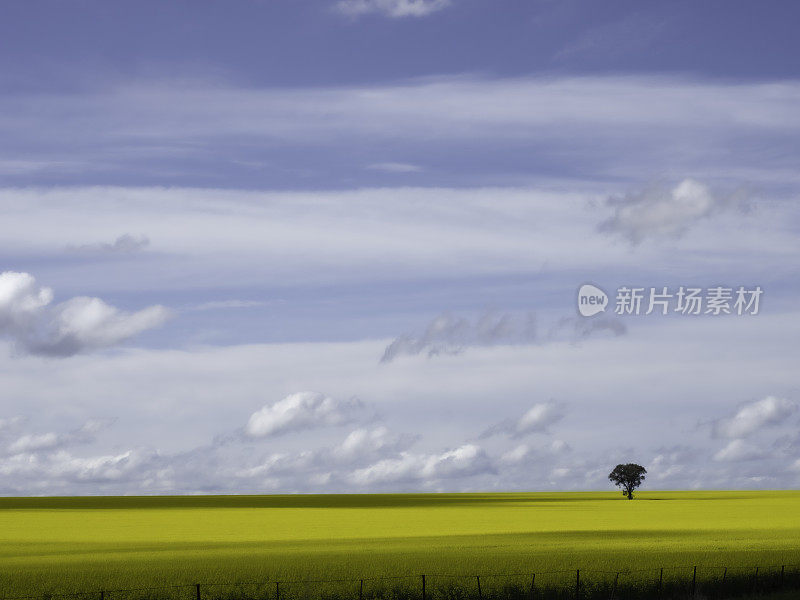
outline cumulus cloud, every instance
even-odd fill
[[[66,251],[75,253],[94,254],[132,254],[143,250],[149,246],[150,242],[149,238],[145,235],[135,236],[126,233],[118,237],[111,243],[100,243],[80,245],[67,245]]]
[[[91,419],[78,428],[70,431],[52,431],[41,433],[26,432],[17,436],[0,448],[0,494],[68,494],[81,493],[88,488],[93,494],[106,488],[122,494],[145,488],[161,475],[168,464],[166,458],[154,451],[143,448],[134,448],[114,453],[101,453],[85,456],[77,456],[71,447],[79,445],[88,446],[97,441],[97,434],[112,423],[113,419]],[[15,431],[20,420],[15,420]],[[8,440],[7,430],[3,437]]]
[[[355,470],[385,459],[398,456],[414,443],[418,436],[392,433],[386,426],[381,425],[373,428],[359,428],[350,432],[340,444],[329,447],[302,450],[298,452],[274,452],[245,467],[233,469],[237,485],[251,487],[254,482],[266,489],[288,489],[296,491],[345,491],[352,490],[351,473]],[[215,474],[218,481],[226,479],[226,473],[220,472]]]
[[[365,405],[356,398],[339,400],[318,392],[307,391],[295,393],[264,407],[251,415],[245,428],[247,436],[259,438],[274,436],[287,433],[330,426],[336,426],[354,422],[359,416],[363,416]]]
[[[68,487],[73,484],[99,485],[113,483],[123,483],[134,489],[135,483],[149,480],[154,474],[153,470],[159,462],[159,456],[156,452],[139,449],[125,451],[120,453],[87,457],[79,457],[63,450],[47,454],[29,454],[21,453],[0,461],[0,491],[7,492],[25,491],[29,493],[56,493],[62,489],[76,489]]]
[[[55,356],[69,356],[83,351],[112,346],[128,339],[144,331],[162,325],[169,313],[165,307],[156,305],[132,313],[121,311],[98,298],[88,297],[75,297],[54,307],[54,315],[53,326],[42,339],[32,339],[27,342],[28,348],[34,353]]]
[[[752,434],[766,427],[776,425],[782,422],[797,410],[797,405],[786,399],[769,396],[762,399],[745,404],[733,415],[715,422],[712,428],[712,432],[715,437],[734,438],[742,438]]]
[[[613,209],[613,215],[600,225],[600,230],[622,236],[635,245],[647,238],[674,237],[683,235],[694,223],[737,205],[737,198],[713,193],[707,186],[693,179],[686,179],[670,189],[660,186],[654,187],[618,198],[607,199],[607,205]]]
[[[392,18],[411,17],[423,17],[451,6],[451,0],[341,0],[334,5],[340,13],[350,16],[359,16],[369,14],[381,14]]]
[[[116,481],[127,479],[133,474],[147,472],[146,467],[150,466],[158,460],[159,456],[156,452],[139,449],[137,450],[130,450],[114,455],[105,455],[86,458],[74,457],[66,453],[57,454],[54,461],[57,469],[71,478],[80,481],[99,482]]]
[[[384,459],[364,468],[355,470],[350,477],[351,481],[359,485],[396,484],[420,482],[433,483],[439,480],[460,477],[467,477],[495,471],[491,461],[481,447],[471,444],[466,444],[439,454],[416,454],[404,452],[395,458]]]
[[[33,276],[27,273],[22,273],[7,271],[0,274],[0,331],[9,331],[13,332],[26,330],[38,321],[41,311],[50,304],[53,298],[53,293],[50,288],[38,286]]]
[[[518,419],[507,419],[495,424],[488,428],[481,434],[481,439],[498,435],[504,435],[515,438],[534,433],[545,433],[549,426],[561,420],[564,416],[563,406],[554,401],[549,401],[535,404]]]
[[[132,313],[119,310],[98,298],[88,297],[76,297],[52,306],[53,293],[50,288],[39,286],[31,274],[8,271],[0,274],[0,334],[11,339],[17,348],[32,354],[62,357],[116,345],[146,330],[159,326],[167,319],[169,312],[165,307],[157,305]]]
[[[445,313],[438,316],[430,322],[423,333],[419,335],[405,335],[397,338],[386,347],[381,362],[390,362],[401,355],[413,355],[426,354],[430,357],[442,354],[457,354],[469,346],[486,346],[506,344],[521,344],[533,342],[536,338],[536,321],[533,312],[522,315],[504,314],[486,314],[474,320]]]

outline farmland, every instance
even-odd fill
[[[664,567],[668,577],[686,576],[693,565],[700,565],[699,578],[718,577],[725,566],[732,577],[760,564],[762,574],[771,566],[800,564],[800,492],[642,492],[631,502],[614,493],[560,493],[128,497],[36,498],[0,498],[0,593],[7,597],[74,591],[243,582],[263,583],[254,593],[275,594],[272,582],[284,581],[284,597],[307,594],[309,584],[291,584],[294,580],[367,579],[367,587],[380,585],[369,578],[384,576],[409,576],[391,585],[416,585],[420,574],[427,573],[432,591],[449,574],[451,581],[471,586],[476,574],[485,575],[483,586],[489,593],[498,583],[540,572],[539,581],[574,575],[546,573],[581,569],[589,579],[594,571],[641,570],[634,576],[652,578]],[[346,591],[356,584],[344,582],[333,584]],[[220,594],[226,587],[207,585],[207,589]],[[503,579],[490,574],[516,574]]]

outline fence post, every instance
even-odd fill
[[[728,568],[724,566],[724,570],[722,580],[723,585],[726,581],[727,572]]]
[[[535,572],[532,576],[530,591],[531,600],[532,600],[534,596],[535,576]]]
[[[280,600],[280,590],[279,586],[280,582],[278,581],[275,582],[276,590],[276,600]]]
[[[758,582],[758,576],[759,568],[757,565],[755,568],[754,578],[753,585],[754,592],[757,588]]]
[[[784,577],[785,569],[785,565],[782,565],[781,567],[780,582],[780,587],[783,588],[784,584]]]
[[[658,593],[660,596],[662,592],[663,580],[663,568],[664,567],[660,568],[659,576],[658,589]]]
[[[696,580],[697,568],[696,564],[693,568],[692,586],[691,590],[691,594],[692,598],[694,598],[696,594]]]
[[[424,574],[421,575],[422,581],[422,600],[426,600],[426,578]]]
[[[197,583],[196,585],[195,583],[196,591],[196,600],[201,600],[201,584]]]
[[[360,580],[359,591],[359,600],[362,600],[363,596],[363,579]]]
[[[614,583],[613,584],[611,596],[611,600],[614,600],[616,593],[618,581],[619,573],[618,571],[615,575]]]
[[[477,576],[476,574],[477,585],[478,595],[479,599],[482,598],[482,593],[480,580],[480,576]]]
[[[102,589],[100,592],[100,600],[104,600],[104,592]]]
[[[576,569],[576,582],[575,593],[575,597],[577,600],[580,596],[580,569]]]

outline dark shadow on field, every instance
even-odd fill
[[[16,558],[85,557],[86,561],[107,561],[114,555],[120,556],[136,554],[147,555],[147,560],[153,559],[162,552],[191,554],[200,559],[204,553],[215,555],[226,552],[247,555],[262,553],[279,555],[284,558],[293,557],[299,561],[304,556],[320,555],[336,557],[341,556],[346,561],[359,554],[373,557],[380,554],[403,556],[408,555],[421,556],[453,551],[473,557],[485,558],[488,550],[500,556],[505,548],[512,548],[518,556],[546,556],[554,545],[566,545],[578,548],[591,542],[613,540],[620,543],[618,548],[606,551],[605,557],[620,552],[644,538],[658,541],[664,548],[659,550],[660,554],[679,553],[685,554],[685,550],[669,550],[671,543],[675,542],[700,548],[709,535],[708,531],[693,529],[582,529],[488,534],[424,535],[393,537],[362,537],[252,541],[189,541],[83,542],[51,543],[14,541],[13,546],[0,547],[0,559]],[[752,531],[766,537],[770,530],[755,529]],[[684,555],[684,562],[691,558]],[[574,565],[567,561],[569,569]]]
[[[567,492],[563,493],[447,493],[443,494],[425,493],[399,494],[307,494],[285,495],[220,495],[162,496],[91,496],[69,497],[12,497],[0,498],[0,510],[39,509],[151,509],[222,508],[369,508],[436,507],[479,504],[526,504],[601,501],[617,502],[624,501],[618,494],[611,492]],[[688,492],[679,496],[665,495],[661,497],[640,496],[634,501],[645,502],[660,500],[720,500],[718,497]],[[753,497],[747,494],[735,495],[724,494],[723,499],[728,500]]]

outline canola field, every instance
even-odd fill
[[[196,600],[196,583],[201,583],[203,597],[309,598],[322,589],[337,597],[370,597],[379,589],[419,589],[421,574],[425,574],[429,598],[445,586],[460,586],[473,594],[480,574],[482,598],[510,582],[525,588],[534,573],[536,585],[571,581],[579,568],[586,582],[616,576],[653,581],[656,577],[685,579],[696,564],[700,581],[724,576],[734,578],[758,566],[763,577],[782,565],[796,573],[800,564],[800,491],[642,492],[630,502],[617,493],[527,493],[137,497],[0,498],[0,597],[41,596],[63,593],[105,591],[104,599],[175,597]],[[142,589],[159,586],[183,586],[160,591]]]

